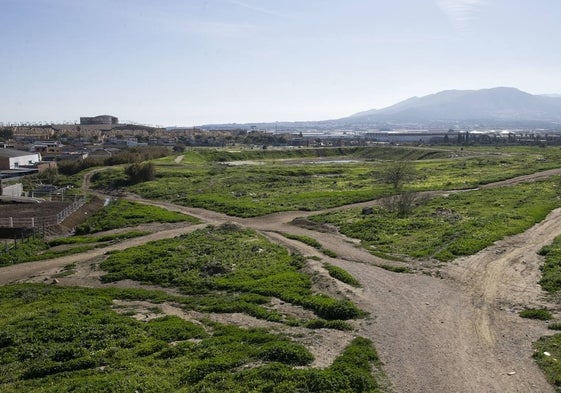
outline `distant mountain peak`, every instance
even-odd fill
[[[420,97],[412,97],[391,106],[382,109],[358,112],[347,119],[363,120],[403,124],[410,123],[447,122],[457,122],[476,121],[480,122],[513,121],[533,121],[556,122],[561,121],[561,96],[547,96],[533,95],[513,87],[496,87],[478,90],[446,90]]]

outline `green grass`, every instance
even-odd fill
[[[363,245],[374,253],[380,253],[409,258],[432,258],[442,261],[449,261],[457,257],[473,254],[506,236],[517,234],[543,220],[550,211],[561,205],[558,188],[558,178],[547,181],[520,184],[515,186],[457,193],[429,200],[416,208],[409,216],[401,217],[381,207],[373,207],[373,214],[363,215],[360,209],[351,209],[308,217],[314,222],[331,224],[337,226],[341,232],[347,236],[361,240]]]
[[[51,247],[62,245],[80,244],[99,243],[115,242],[142,236],[149,234],[151,232],[143,231],[131,231],[122,233],[115,234],[111,234],[100,236],[73,236],[60,238],[49,241],[48,244]]]
[[[179,222],[198,223],[198,220],[188,215],[170,211],[163,208],[132,202],[123,199],[119,199],[110,203],[102,209],[91,216],[83,223],[76,227],[76,234],[86,234],[133,226],[140,224],[155,222],[172,223]]]
[[[293,234],[282,232],[281,231],[281,235],[289,239],[296,240],[308,245],[318,250],[324,254],[332,258],[336,258],[337,254],[333,251],[330,250],[323,247],[320,242],[313,238],[306,236]]]
[[[12,247],[8,252],[4,251],[0,252],[0,266],[4,266],[14,264],[56,258],[80,253],[128,239],[148,234],[150,232],[140,231],[130,231],[125,233],[97,236],[73,236],[56,239],[47,242],[38,238],[29,238],[22,241],[18,241],[16,247]]]
[[[311,309],[320,317],[326,319],[347,319],[359,317],[364,314],[347,300],[337,300],[321,294],[313,293],[311,289],[311,277],[300,270],[306,262],[303,257],[289,254],[286,249],[271,243],[251,230],[241,229],[235,226],[226,224],[220,227],[209,227],[172,239],[155,242],[121,251],[112,252],[100,266],[108,273],[101,277],[104,282],[131,279],[142,282],[180,289],[183,293],[192,295],[191,301],[200,309],[225,312],[242,311],[261,318],[279,320],[281,316],[260,306],[264,297],[275,297]]]
[[[543,247],[538,253],[545,257],[544,263],[541,267],[542,277],[539,283],[546,292],[553,293],[558,292],[561,288],[561,237],[557,237],[551,244]]]
[[[316,210],[375,199],[396,192],[388,185],[383,182],[384,172],[393,160],[411,160],[419,176],[405,187],[411,191],[431,190],[468,189],[479,185],[556,167],[561,154],[557,149],[474,149],[461,151],[457,149],[421,149],[410,147],[387,147],[258,151],[245,150],[238,152],[210,149],[203,149],[187,152],[183,161],[177,164],[168,158],[153,161],[156,166],[156,179],[127,189],[148,198],[170,201],[182,205],[206,208],[241,217],[257,216],[275,212],[293,210]],[[115,173],[101,171],[96,177],[96,182],[106,185],[114,181],[119,183]],[[263,165],[227,165],[242,160],[258,160]],[[327,157],[333,160],[319,160]],[[346,163],[336,162],[347,159]]]
[[[519,314],[522,318],[533,319],[541,320],[545,321],[553,319],[551,312],[545,309],[529,309],[519,312]]]
[[[55,278],[59,278],[69,276],[75,273],[76,271],[76,265],[77,264],[73,263],[64,266],[61,272],[58,273],[53,275],[52,277]]]
[[[555,335],[542,337],[534,344],[535,351],[533,358],[544,373],[549,383],[554,387],[557,392],[561,391],[561,362],[559,361],[561,358],[561,334],[553,334]],[[550,355],[548,356],[543,352],[546,352]]]
[[[338,320],[330,320],[318,319],[314,319],[305,323],[305,327],[312,329],[334,329],[338,330],[347,331],[353,330],[352,326],[346,321]]]
[[[318,250],[322,248],[322,246],[320,242],[313,238],[306,236],[302,235],[290,234],[291,233],[281,232],[282,236],[286,237],[286,238],[299,241],[312,247]]]
[[[35,284],[7,286],[0,289],[0,391],[8,393],[22,392],[51,393],[64,391],[81,392],[211,392],[282,392],[295,391],[318,392],[378,392],[376,380],[372,376],[372,367],[380,367],[380,362],[369,340],[358,338],[351,342],[329,367],[322,369],[303,369],[298,367],[309,365],[314,358],[306,348],[287,337],[260,329],[246,329],[202,320],[195,323],[172,316],[163,316],[144,323],[112,310],[112,300],[134,297],[157,300],[159,295],[145,291],[66,288]]]
[[[362,287],[359,281],[345,270],[337,266],[328,263],[324,263],[323,266],[328,272],[330,276],[340,281],[350,285],[354,287]]]
[[[95,248],[95,245],[90,244],[82,245],[80,244],[74,247],[57,250],[50,249],[49,245],[41,239],[34,239],[30,238],[18,243],[15,248],[11,248],[8,252],[0,252],[0,266],[4,266],[26,262],[50,259],[84,252]]]

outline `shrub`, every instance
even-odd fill
[[[542,320],[549,320],[553,319],[551,312],[545,309],[528,309],[520,312],[519,315],[524,318]]]
[[[155,176],[155,164],[148,162],[150,163],[137,163],[127,166],[124,171],[128,178],[128,183],[132,185],[148,181],[154,180]]]

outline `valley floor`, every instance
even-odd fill
[[[371,255],[354,241],[334,232],[322,233],[298,227],[292,223],[293,219],[313,214],[309,212],[290,212],[246,219],[231,217],[210,211],[145,200],[129,195],[133,200],[191,214],[206,224],[220,225],[225,222],[233,222],[259,231],[270,239],[306,256],[314,256],[345,269],[360,281],[363,287],[358,289],[342,284],[337,288],[363,309],[371,313],[372,317],[357,323],[355,334],[372,339],[383,363],[393,389],[398,393],[537,392],[545,393],[554,391],[532,359],[532,342],[549,333],[544,322],[519,318],[518,311],[530,307],[547,307],[555,311],[538,284],[541,263],[537,251],[561,233],[561,209],[551,212],[545,220],[521,234],[504,239],[474,255],[441,265],[412,265],[414,274],[393,273],[378,266],[393,263]],[[21,282],[52,282],[55,274],[66,264],[77,263],[76,274],[58,279],[58,285],[105,286],[98,279],[100,273],[91,268],[92,261],[113,249],[122,249],[159,239],[170,238],[200,227],[189,225],[158,231],[150,235],[124,241],[116,245],[52,260],[27,263],[0,268],[0,285]],[[337,332],[338,336],[316,340],[314,352],[317,367],[328,364],[349,339],[348,333]],[[300,242],[283,237],[279,232],[283,232],[312,237],[337,254],[338,258],[328,258],[315,249]],[[264,322],[231,314],[231,322],[244,326]],[[172,306],[165,306],[164,312],[178,313]],[[113,285],[140,285],[127,281]],[[524,176],[517,181],[528,181],[533,177]],[[376,202],[360,204],[367,207]]]

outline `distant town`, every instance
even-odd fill
[[[239,125],[235,124],[186,128],[182,127],[165,128],[135,124],[121,124],[116,116],[102,115],[93,117],[81,117],[78,124],[10,124],[0,126],[1,170],[28,169],[38,169],[51,167],[59,160],[80,160],[89,157],[107,157],[126,148],[149,146],[160,146],[178,149],[196,146],[222,147],[244,145],[253,148],[284,147],[361,146],[372,144],[445,144],[456,145],[479,144],[561,144],[561,133],[551,129],[523,128],[494,129],[490,128],[473,129],[441,128],[430,128],[344,127],[324,124],[280,125],[273,123],[254,125],[249,124]],[[20,159],[16,159],[17,153],[8,153],[9,150],[21,151]]]

